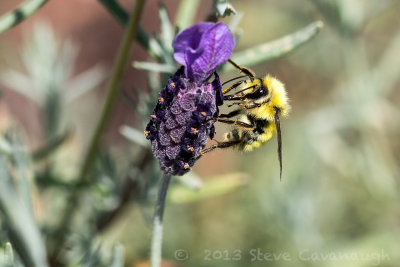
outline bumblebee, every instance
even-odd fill
[[[280,117],[286,117],[290,111],[290,107],[286,90],[283,84],[277,79],[269,75],[259,79],[252,70],[238,65],[231,60],[228,61],[244,75],[237,77],[223,83],[223,85],[238,80],[232,86],[227,89],[223,90],[223,99],[231,104],[227,107],[238,107],[226,114],[219,114],[215,121],[227,124],[232,125],[233,129],[229,132],[225,134],[225,140],[207,148],[202,150],[202,154],[207,153],[217,148],[225,148],[232,147],[244,151],[251,151],[261,146],[272,138],[276,133],[278,144],[278,155],[280,166],[280,178],[282,174],[282,143],[280,123]],[[235,89],[237,93],[228,94]]]

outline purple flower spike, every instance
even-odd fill
[[[233,51],[234,43],[234,39],[232,34],[229,29],[225,24],[221,23],[202,22],[194,25],[188,28],[177,35],[173,42],[174,51],[174,59],[185,67],[185,76],[197,83],[201,83],[208,79],[218,66],[228,60]]]
[[[227,26],[221,23],[199,23],[181,32],[175,39],[173,45],[175,51],[174,56],[177,62],[183,65],[169,80],[167,85],[159,93],[158,102],[154,109],[145,131],[146,138],[151,141],[153,153],[158,160],[162,171],[167,174],[176,175],[182,175],[190,171],[196,162],[202,156],[201,151],[205,148],[207,140],[213,138],[215,133],[214,122],[219,113],[218,106],[223,104],[222,86],[218,75],[215,71],[217,66],[228,60],[232,52],[234,44],[233,36]],[[214,80],[209,83],[208,79],[214,73]]]
[[[217,73],[214,74],[215,78],[213,83],[195,84],[184,76],[182,69],[169,79],[168,84],[160,93],[157,106],[155,108],[145,131],[146,138],[152,142],[152,149],[155,156],[159,161],[162,171],[167,174],[178,175],[182,175],[190,171],[196,161],[201,155],[201,151],[205,146],[208,138],[213,138],[214,132],[213,119],[218,116],[218,111],[217,102],[222,102],[219,98],[221,87]]]

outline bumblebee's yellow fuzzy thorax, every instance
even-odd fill
[[[275,112],[274,107],[280,108],[280,115],[284,117],[288,115],[290,108],[288,97],[284,85],[277,79],[267,74],[262,80],[263,84],[269,91],[268,97],[269,99],[268,103],[264,103],[258,108],[252,109],[248,111],[257,118],[266,119],[273,122]]]
[[[273,107],[277,107],[281,110],[280,114],[284,117],[288,115],[290,111],[291,108],[289,104],[289,100],[287,94],[284,84],[277,79],[269,75],[267,75],[263,80],[264,84],[268,89],[269,87],[271,98],[271,105],[273,110]]]

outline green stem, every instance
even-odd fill
[[[165,174],[162,178],[155,210],[154,218],[153,223],[153,230],[151,244],[151,248],[150,267],[160,267],[162,259],[162,248],[163,226],[163,217],[164,211],[167,192],[169,184],[171,179],[171,175],[167,175]]]
[[[119,51],[115,60],[114,66],[112,71],[111,80],[108,87],[108,93],[105,104],[102,111],[101,116],[96,128],[90,144],[79,176],[81,180],[87,179],[88,172],[94,161],[102,135],[106,127],[111,116],[111,114],[117,99],[120,93],[121,86],[121,82],[125,67],[127,64],[133,40],[137,33],[138,32],[139,22],[142,12],[144,6],[145,0],[138,0],[135,6],[132,14],[128,22]]]
[[[157,43],[152,40],[144,29],[139,25],[139,27],[136,35],[136,39],[141,46],[146,49],[150,56],[158,60],[162,58],[160,51],[161,48],[157,45]],[[128,24],[129,16],[128,12],[117,2],[114,0],[98,0],[110,13],[121,25],[125,26]]]
[[[22,4],[16,9],[0,17],[0,34],[4,32],[18,24],[27,18],[32,15],[43,6],[43,5],[49,1],[50,0],[32,0],[26,2]]]
[[[145,0],[137,0],[125,31],[113,68],[110,82],[108,88],[108,92],[104,106],[98,123],[92,138],[79,175],[79,181],[84,182],[89,182],[90,180],[88,174],[96,158],[96,153],[98,149],[102,135],[108,123],[117,99],[120,93],[121,85],[121,81],[129,56],[133,39],[137,32],[139,26],[139,22],[142,12],[144,6]],[[73,214],[77,209],[79,201],[79,191],[73,191],[67,201],[67,205],[61,219],[61,224],[58,231],[59,235],[56,239],[53,252],[51,259],[52,263],[56,265],[58,260],[58,256],[61,250],[62,245],[69,233],[68,228],[71,225]]]
[[[114,0],[98,0],[110,13],[119,23],[125,26],[126,25],[127,25],[129,19],[129,15],[127,11],[117,2]]]

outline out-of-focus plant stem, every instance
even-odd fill
[[[110,13],[119,23],[125,26],[126,25],[127,25],[129,19],[129,15],[127,11],[117,2],[114,0],[98,0]]]
[[[134,36],[136,36],[138,30],[140,18],[145,4],[145,0],[138,0],[134,6],[133,10],[124,34],[113,68],[110,82],[108,88],[108,92],[102,112],[98,123],[85,156],[81,170],[79,174],[79,181],[86,182],[90,181],[88,174],[96,157],[101,138],[108,123],[117,99],[120,93],[122,76],[128,60]],[[53,257],[57,257],[61,247],[68,233],[67,229],[72,221],[73,213],[76,209],[79,199],[78,197],[79,191],[74,191],[71,194],[67,202],[67,206],[62,217],[61,224],[59,230],[60,236],[55,240],[54,253]]]
[[[88,178],[87,174],[95,158],[101,138],[110,118],[113,108],[121,90],[121,82],[124,70],[127,64],[133,40],[137,33],[139,25],[139,21],[141,16],[145,1],[146,0],[138,0],[131,15],[118,53],[113,68],[110,82],[108,88],[108,92],[105,104],[102,111],[101,116],[96,128],[90,144],[79,176],[81,180],[85,180]]]
[[[125,27],[127,26],[129,18],[129,14],[119,3],[114,0],[98,0],[109,12],[119,23]],[[156,43],[153,42],[145,30],[139,25],[139,27],[136,35],[136,39],[141,46],[146,49],[150,56],[154,57],[155,59],[160,60],[162,56],[155,51],[159,51],[159,48],[155,48]]]
[[[150,266],[153,267],[160,267],[162,259],[162,248],[163,226],[163,217],[168,187],[171,179],[171,175],[167,175],[165,174],[162,179],[156,204],[153,222],[153,230],[151,243],[151,247]]]
[[[45,4],[50,0],[32,0],[26,2],[22,4],[16,9],[0,17],[0,34],[4,32],[18,24],[27,18],[32,15],[38,10]]]

